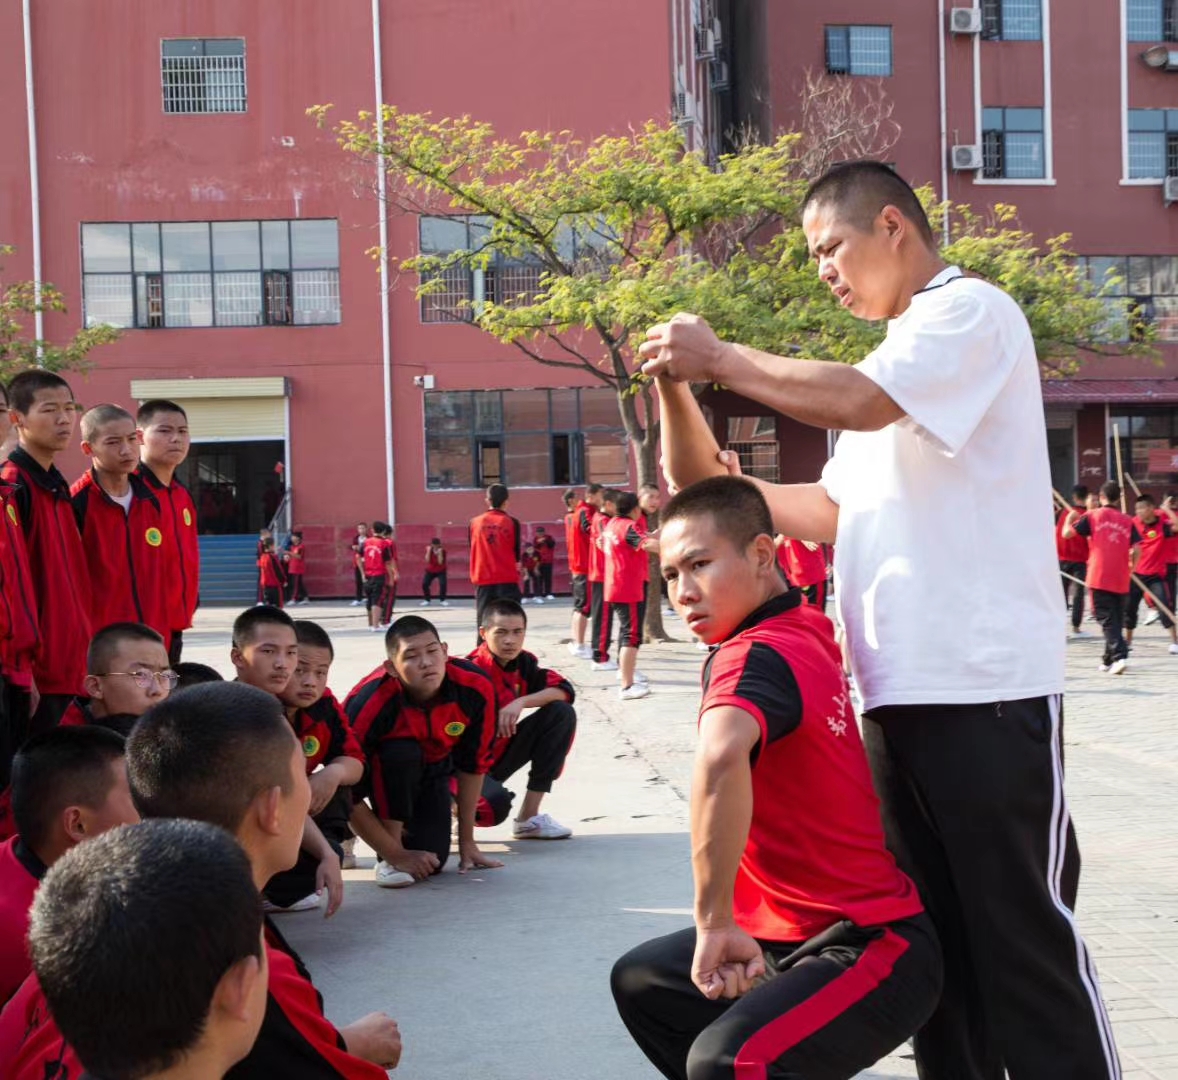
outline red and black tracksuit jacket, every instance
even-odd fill
[[[40,646],[40,632],[37,614],[37,604],[20,515],[15,499],[16,486],[0,480],[0,672],[6,681],[26,690],[32,682],[34,661]]]
[[[0,468],[0,478],[17,487],[13,496],[24,533],[42,643],[34,662],[33,672],[40,694],[74,694],[80,692],[85,672],[85,655],[93,631],[90,620],[91,594],[87,562],[65,478],[54,466],[46,470],[22,448],[17,448]]]
[[[166,578],[169,588],[172,630],[181,631],[190,627],[199,601],[200,558],[199,541],[195,503],[188,489],[175,479],[165,486],[145,464],[141,464],[138,473],[159,501],[164,523],[164,547],[167,567]]]
[[[170,643],[173,624],[172,598],[167,580],[168,560],[164,545],[163,520],[160,502],[139,475],[129,476],[132,500],[127,511],[101,487],[93,467],[81,476],[71,488],[73,507],[86,555],[91,585],[91,625],[96,631],[117,622],[137,622],[148,626],[163,637],[166,648]]]
[[[372,797],[376,815],[386,819],[388,815],[377,747],[387,739],[412,739],[420,744],[426,765],[450,761],[458,772],[483,775],[492,767],[496,725],[495,690],[486,674],[468,660],[448,659],[445,678],[433,699],[422,706],[410,700],[399,680],[382,666],[357,685],[345,701],[345,709],[363,752],[366,770],[359,795]]]
[[[326,765],[340,757],[347,757],[360,761],[364,760],[362,749],[351,728],[341,705],[328,689],[319,701],[307,709],[297,709],[291,723],[303,749],[307,775],[311,775],[321,764]]]

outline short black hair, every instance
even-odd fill
[[[616,503],[621,492],[618,488],[608,487],[602,489],[602,494],[603,502],[611,502]]]
[[[292,530],[290,537],[292,540],[296,537],[303,539],[303,533],[298,530]]]
[[[1156,501],[1150,493],[1146,492],[1142,492],[1136,495],[1136,503],[1143,503],[1152,506],[1157,506]]]
[[[196,821],[164,820],[116,828],[68,852],[46,874],[32,907],[28,942],[33,966],[56,1024],[87,1070],[110,1080],[136,1080],[176,1066],[201,1038],[218,983],[239,961],[261,956],[262,905],[245,851],[224,830]],[[101,1001],[116,1002],[133,1023],[112,1024]]]
[[[894,206],[914,225],[926,245],[935,249],[936,241],[926,213],[913,188],[889,166],[881,162],[869,160],[857,160],[834,165],[810,186],[803,200],[801,211],[803,216],[810,205],[835,208],[839,218],[861,231],[869,231],[881,211],[888,205]]]
[[[1119,501],[1121,493],[1121,486],[1116,482],[1110,480],[1101,485],[1100,491],[1100,495],[1106,499],[1109,503],[1115,503]]]
[[[1082,501],[1087,499],[1089,495],[1089,488],[1083,484],[1075,484],[1072,489],[1072,496],[1074,501]]]
[[[15,412],[26,413],[32,408],[37,393],[44,390],[66,389],[73,398],[72,389],[67,381],[57,373],[38,368],[20,372],[11,379],[8,389],[10,405]]]
[[[430,543],[433,545],[441,545],[441,539],[436,536],[432,537]]]
[[[181,690],[193,686],[211,682],[224,682],[223,676],[215,669],[207,665],[191,661],[174,664],[173,669],[179,677],[176,690]]]
[[[127,742],[128,773],[133,800],[144,818],[179,817],[209,822],[235,833],[255,796],[276,786],[288,792],[292,786],[291,753],[294,736],[278,698],[244,683],[222,681],[195,686],[174,694],[144,713]]]
[[[585,489],[587,495],[593,495],[603,490],[603,486],[599,483],[588,483]]]
[[[183,407],[172,400],[158,398],[145,401],[139,406],[136,415],[137,424],[141,427],[149,425],[157,415],[166,412],[172,412],[180,414],[187,421],[187,413]]]
[[[509,493],[507,486],[500,483],[494,483],[488,486],[486,493],[486,497],[492,508],[499,509],[508,501]]]
[[[440,640],[440,636],[434,624],[421,616],[413,615],[405,615],[392,622],[385,635],[385,643],[387,655],[391,658],[395,655],[402,640],[426,633],[431,633]]]
[[[579,496],[576,490],[571,487],[563,492],[562,499],[567,503],[571,501],[579,501]]]
[[[232,632],[232,644],[234,648],[242,649],[251,643],[258,627],[269,624],[282,625],[294,629],[294,621],[284,610],[272,605],[262,604],[246,609],[235,619]]]
[[[639,504],[638,496],[633,491],[623,491],[618,494],[616,504],[618,515],[624,517],[629,515]]]
[[[103,427],[115,421],[128,421],[134,426],[136,422],[134,416],[121,406],[111,403],[102,403],[88,409],[82,416],[79,423],[79,432],[83,441],[90,442],[95,438]]]
[[[522,618],[527,626],[527,615],[525,609],[518,601],[504,597],[500,597],[489,600],[483,611],[481,626],[485,628],[490,624],[490,620],[496,616]]]
[[[13,760],[11,770],[11,809],[16,831],[30,847],[36,850],[48,840],[53,821],[67,806],[80,805],[94,810],[104,804],[112,788],[112,764],[125,756],[125,739],[105,726],[86,725],[54,728],[33,736],[23,744]]]
[[[106,674],[110,664],[119,648],[126,642],[148,642],[165,646],[164,640],[159,633],[144,624],[132,622],[119,622],[104,627],[92,637],[87,651],[86,662],[87,674],[96,675]]]
[[[310,620],[294,620],[294,627],[298,644],[316,648],[326,649],[334,660],[334,649],[330,635],[320,624]]]
[[[662,511],[661,521],[663,528],[677,519],[694,519],[704,515],[710,515],[718,532],[730,540],[738,550],[743,550],[762,534],[773,536],[774,530],[770,510],[760,490],[750,481],[742,477],[720,476],[706,479],[691,485],[674,496]]]

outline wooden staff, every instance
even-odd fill
[[[1114,425],[1114,440],[1116,464],[1120,489],[1120,495],[1121,511],[1127,514],[1127,509],[1125,489],[1125,478],[1123,469],[1122,458],[1121,445],[1118,426]]]
[[[1124,476],[1139,498],[1142,494],[1142,491],[1134,479],[1131,474],[1125,473]]]

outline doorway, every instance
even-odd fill
[[[177,476],[191,491],[197,507],[199,530],[202,535],[255,533],[269,524],[280,503],[284,489],[285,449],[283,440],[259,440],[255,441],[193,442],[186,462],[177,470]]]

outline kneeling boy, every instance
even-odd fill
[[[942,973],[939,944],[913,883],[900,871],[885,846],[879,808],[828,620],[783,581],[777,567],[770,511],[756,487],[741,478],[721,477],[698,482],[672,499],[663,515],[660,558],[671,601],[692,630],[715,649],[705,663],[691,804],[696,926],[638,946],[615,964],[611,985],[621,1017],[640,1048],[666,1077],[731,1079],[738,1075],[849,1078],[870,1066],[922,1027],[938,1002]]]
[[[542,800],[562,772],[576,731],[576,713],[572,706],[575,694],[572,684],[554,671],[541,668],[535,655],[523,649],[528,619],[521,605],[512,599],[500,598],[487,603],[479,631],[482,644],[467,657],[490,677],[495,690],[498,729],[492,751],[495,762],[484,783],[483,797],[495,811],[493,824],[501,823],[510,807],[511,796],[502,785],[524,765],[530,765],[527,793],[512,827],[516,839],[566,839],[573,831],[540,812]],[[526,709],[537,710],[521,721],[521,713]]]
[[[487,676],[467,660],[451,659],[432,622],[411,614],[395,620],[385,636],[387,661],[354,688],[344,706],[366,758],[365,792],[373,806],[358,800],[352,815],[352,829],[377,852],[376,882],[383,887],[396,888],[411,885],[441,871],[450,853],[451,821],[450,775],[457,773],[457,789],[460,874],[474,867],[497,868],[503,864],[482,854],[474,840],[475,817],[485,774],[491,766],[491,745],[495,730],[494,690]]]

